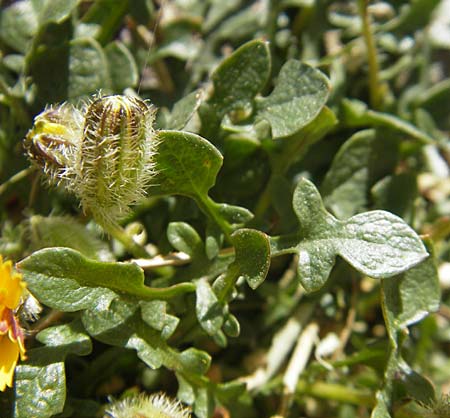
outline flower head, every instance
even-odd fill
[[[21,360],[25,359],[25,352],[23,332],[15,315],[16,310],[20,305],[25,289],[25,284],[22,280],[22,275],[13,271],[11,261],[4,262],[0,255],[0,391],[4,391],[7,386],[12,387],[14,371],[16,365],[20,354]]]
[[[150,179],[155,173],[153,158],[158,141],[153,125],[156,110],[150,104],[135,97],[112,95],[97,97],[80,110],[69,104],[65,104],[49,107],[35,118],[33,126],[24,139],[24,147],[32,163],[42,169],[49,184],[60,185],[76,195],[80,200],[83,210],[91,214],[97,222],[104,226],[112,225],[128,214],[130,205],[137,203],[144,196]]]
[[[41,167],[49,184],[60,184],[70,189],[72,185],[74,174],[74,165],[77,149],[81,140],[83,125],[84,121],[82,113],[70,104],[65,103],[61,105],[48,107],[43,112],[36,116],[32,129],[30,129],[25,138],[23,143],[28,156],[35,166]]]

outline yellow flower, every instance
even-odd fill
[[[15,315],[15,312],[19,306],[25,290],[25,284],[22,280],[22,275],[13,272],[11,260],[4,262],[0,255],[0,391],[4,391],[7,386],[12,387],[13,381],[14,370],[18,360],[19,354],[22,360],[26,358],[25,354],[24,339],[23,332]]]

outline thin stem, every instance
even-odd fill
[[[24,179],[35,170],[35,167],[31,166],[27,168],[20,171],[11,177],[6,181],[2,184],[0,186],[0,195],[1,195],[5,192],[7,188],[14,184],[19,182]]]
[[[375,401],[373,395],[364,391],[352,388],[347,385],[346,386],[342,385],[317,381],[313,383],[301,380],[297,383],[296,390],[296,395],[309,395],[320,398],[337,401],[339,402],[370,407],[374,405]]]
[[[231,234],[232,230],[229,224],[221,215],[218,211],[218,205],[208,196],[199,195],[196,202],[200,209],[208,216],[213,219],[213,221],[217,224],[224,234],[227,242],[231,243]]]
[[[38,333],[44,329],[49,327],[49,326],[61,321],[65,314],[64,312],[52,309],[45,317],[44,317],[32,327],[30,331],[31,335],[35,336]]]
[[[145,248],[134,241],[132,237],[127,234],[123,228],[116,224],[111,224],[109,225],[102,225],[103,229],[114,238],[118,240],[133,256],[139,259],[142,258],[151,258],[151,255],[147,252]]]
[[[233,263],[229,267],[225,276],[222,280],[222,285],[217,292],[217,296],[218,302],[222,304],[226,304],[240,275],[240,270],[238,265]]]
[[[382,102],[382,92],[380,88],[379,71],[379,66],[374,36],[373,35],[370,16],[368,12],[368,4],[369,0],[360,0],[358,1],[360,15],[362,20],[362,30],[366,45],[369,70],[369,87],[370,101],[372,108],[379,109]]]
[[[168,287],[162,288],[158,288],[144,287],[142,291],[136,295],[145,300],[168,300],[172,298],[181,294],[195,292],[196,288],[195,284],[186,282],[185,283],[181,283]]]

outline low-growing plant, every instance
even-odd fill
[[[246,1],[181,0],[149,1],[18,0],[4,2],[0,10],[0,223],[0,418],[61,417],[299,417],[394,418],[432,416],[447,417],[450,384],[448,287],[450,282],[448,236],[450,232],[449,119],[448,1],[341,2],[320,0]]]

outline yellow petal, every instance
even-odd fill
[[[18,344],[13,342],[6,336],[1,336],[0,339],[0,391],[4,391],[7,386],[12,387],[13,383],[14,370],[18,360],[19,353],[19,349]]]
[[[12,268],[12,262],[8,261],[4,263],[2,258],[0,255],[0,289],[6,289],[8,284]]]
[[[4,305],[13,310],[16,309],[24,292],[25,285],[22,279],[21,275],[16,273],[11,275],[9,286],[7,289],[7,294],[4,300]]]
[[[10,309],[15,310],[19,304],[21,298],[23,294],[25,288],[25,284],[22,280],[22,275],[13,271],[12,264],[11,260],[4,262],[0,255],[0,305],[4,305]]]

